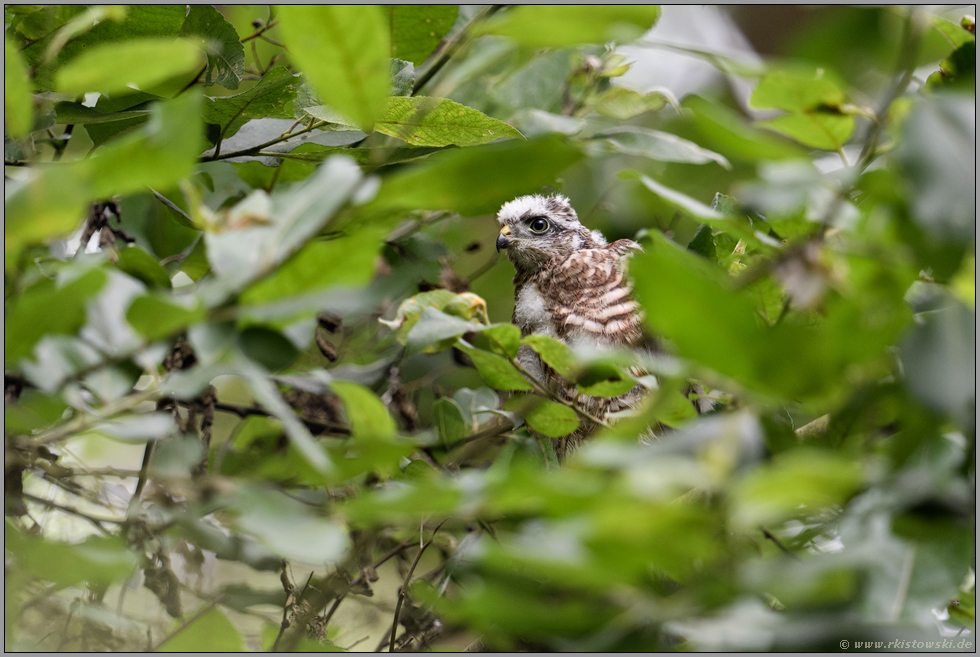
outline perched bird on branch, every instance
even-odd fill
[[[658,350],[656,342],[643,333],[640,307],[632,297],[626,273],[626,258],[640,246],[631,240],[619,240],[609,244],[599,231],[590,231],[580,223],[575,211],[564,196],[529,195],[518,198],[503,205],[498,214],[501,227],[496,243],[497,251],[504,249],[515,268],[515,306],[512,322],[521,329],[522,337],[532,334],[546,335],[574,347],[596,348],[613,347]],[[596,418],[605,419],[608,414],[637,406],[648,391],[640,385],[617,397],[576,396],[576,384],[566,380],[545,364],[531,348],[525,345],[518,352],[518,362],[553,393],[571,401]],[[583,423],[575,432],[552,440],[560,461],[596,430],[596,424]]]

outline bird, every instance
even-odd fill
[[[662,342],[644,332],[642,311],[632,294],[627,272],[627,258],[642,247],[637,243],[625,238],[609,243],[599,230],[590,230],[581,224],[567,197],[559,194],[548,196],[534,194],[519,197],[504,204],[496,215],[501,227],[495,244],[498,253],[504,249],[514,268],[515,305],[511,322],[521,329],[522,338],[532,334],[549,336],[574,348],[599,349],[619,347],[632,350],[663,351]],[[549,392],[575,404],[598,419],[605,419],[609,414],[638,406],[648,391],[640,384],[617,397],[600,397],[578,394],[575,382],[568,381],[544,363],[538,354],[527,345],[521,345],[516,360],[536,380],[545,384]],[[552,440],[559,462],[564,461],[584,441],[597,431],[597,424],[586,422],[572,433]],[[694,402],[696,410],[703,411],[705,405]]]

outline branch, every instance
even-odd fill
[[[33,442],[38,445],[44,445],[59,442],[77,433],[85,430],[95,425],[106,421],[113,416],[131,409],[146,401],[154,400],[158,393],[157,384],[155,380],[148,388],[133,395],[126,396],[107,404],[98,410],[98,416],[88,415],[76,418],[56,428],[40,433],[33,437]]]
[[[324,422],[297,415],[297,418],[310,429],[320,432],[331,432],[334,437],[346,437],[351,435],[351,431],[348,426],[337,423]],[[246,406],[222,402],[215,402],[215,410],[233,414],[243,418],[252,415],[271,417],[276,417],[273,413],[260,407],[254,406]],[[193,406],[193,402],[177,401],[181,405],[188,407]]]
[[[350,582],[346,591],[338,595],[330,609],[324,614],[322,623],[324,630],[334,614],[351,589],[364,581],[364,574],[362,574]],[[376,569],[411,545],[415,542],[410,540],[404,541],[391,550],[372,564],[372,568]]]
[[[26,493],[22,493],[22,497],[27,500],[51,508],[85,519],[91,523],[104,534],[110,535],[110,532],[104,527],[102,523],[123,524],[123,520],[108,518],[100,518],[92,516],[71,507],[66,506]]]
[[[309,132],[327,124],[329,122],[317,120],[303,129],[296,132],[290,132],[284,133],[278,137],[261,144],[238,151],[201,157],[198,161],[202,163],[205,162],[222,160],[237,157],[249,155],[254,155],[265,148],[288,140],[292,138]]]
[[[416,81],[413,87],[412,95],[416,95],[435,75],[438,71],[442,69],[463,45],[467,33],[473,25],[499,11],[504,5],[492,5],[483,9],[475,16],[455,35],[444,44],[433,62]]]
[[[432,543],[441,527],[445,524],[446,519],[434,529],[429,541],[422,545],[406,575],[403,586],[400,588],[398,600],[396,604],[392,626],[390,633],[389,652],[392,653],[395,651],[395,642],[398,624],[401,610],[404,600],[407,596],[407,589],[411,581],[414,572],[424,552]]]
[[[579,407],[575,400],[570,401],[565,399],[557,394],[550,391],[521,365],[516,358],[511,358],[511,363],[532,385],[536,393],[558,403],[570,408],[582,417],[606,429],[610,428],[609,424],[603,420],[596,417],[587,411]]]

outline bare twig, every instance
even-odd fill
[[[284,133],[278,137],[258,145],[230,153],[217,154],[217,150],[214,155],[201,157],[198,162],[204,162],[222,160],[242,156],[253,155],[268,147],[288,140],[292,138],[312,131],[327,123],[326,121],[317,121],[299,131]]]
[[[403,585],[399,590],[399,594],[394,613],[392,626],[389,637],[389,652],[395,652],[395,642],[401,609],[404,601],[407,596],[407,590],[411,581],[414,572],[423,554],[432,543],[441,527],[445,524],[446,520],[443,520],[433,531],[429,541],[422,545],[407,573]]]
[[[294,607],[296,601],[294,593],[294,587],[288,576],[288,562],[284,560],[282,563],[281,575],[280,579],[286,594],[286,599],[283,606],[283,613],[279,631],[270,649],[270,652],[276,652],[280,641],[285,631],[291,625],[288,618],[290,609]]]
[[[565,399],[559,395],[550,391],[528,371],[522,366],[516,358],[510,359],[512,365],[533,385],[535,393],[548,398],[573,410],[579,415],[595,424],[604,428],[610,428],[609,424],[603,420],[596,417],[587,411],[578,406],[574,400],[570,401]]]
[[[125,521],[119,519],[99,517],[92,516],[77,509],[56,503],[30,494],[25,492],[22,495],[24,499],[65,513],[79,517],[86,520],[92,524],[103,533],[107,535],[111,534],[102,523],[121,524]]]
[[[785,554],[796,560],[800,560],[798,556],[791,551],[776,537],[764,526],[760,525],[759,527],[765,537],[772,542]]]
[[[364,575],[362,574],[350,582],[346,590],[336,598],[329,610],[324,614],[322,623],[324,630],[334,614],[351,589],[364,581]],[[376,569],[414,543],[414,541],[404,541],[398,545],[372,564],[372,568]]]

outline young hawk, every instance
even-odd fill
[[[548,335],[572,346],[651,348],[651,341],[642,333],[640,307],[632,298],[625,265],[626,257],[640,246],[631,240],[619,240],[609,245],[599,231],[590,231],[579,222],[576,213],[564,196],[528,195],[504,204],[498,214],[501,229],[496,242],[497,250],[505,249],[515,268],[515,306],[512,322],[521,329],[522,337],[532,334]],[[517,357],[522,366],[552,391],[571,401],[576,392],[575,384],[564,379],[541,361],[539,356],[527,346],[521,346]],[[646,389],[639,385],[619,397],[578,396],[577,404],[597,418],[604,418],[609,413],[636,406],[645,394]],[[596,426],[584,421],[575,432],[553,440],[559,460],[563,460],[576,446],[596,430]]]

